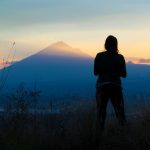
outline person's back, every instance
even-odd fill
[[[94,72],[95,75],[99,75],[98,82],[102,83],[109,82],[115,83],[117,84],[121,84],[120,76],[121,77],[126,77],[126,71],[124,57],[120,54],[115,54],[105,51],[107,52],[104,52],[98,53],[95,59]]]
[[[98,113],[98,119],[102,128],[104,128],[106,115],[106,109],[109,98],[110,99],[115,110],[115,112],[120,124],[122,124],[125,122],[124,105],[122,90],[121,81],[120,77],[126,77],[126,66],[124,58],[121,54],[118,54],[118,44],[117,39],[113,36],[108,36],[105,43],[105,47],[106,51],[98,53],[95,58],[94,65],[94,75],[98,75],[98,77],[96,89],[96,97]]]

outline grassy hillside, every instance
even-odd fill
[[[30,113],[28,109],[24,111],[17,111],[20,109],[20,105],[14,107],[16,107],[15,111],[11,109],[10,105],[7,105],[5,112],[1,113],[0,118],[0,149],[5,150],[63,150],[121,150],[146,150],[150,149],[150,111],[147,104],[136,108],[136,112],[131,115],[128,115],[128,123],[125,127],[120,127],[117,122],[113,113],[109,112],[105,131],[101,132],[96,124],[96,112],[95,101],[87,101],[81,100],[73,103],[72,104],[62,105],[61,113],[48,113],[47,109],[46,109],[39,113],[39,112]]]

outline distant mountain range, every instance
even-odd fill
[[[80,95],[86,95],[86,96],[95,94],[95,87],[96,77],[94,77],[93,72],[94,58],[85,53],[78,49],[75,49],[63,42],[58,42],[51,45],[37,53],[18,62],[7,68],[9,71],[9,73],[5,90],[9,89],[16,87],[19,83],[24,82],[28,88],[32,88],[35,82],[36,82],[39,89],[48,95],[57,95],[57,96],[65,94]],[[144,65],[135,64],[131,63],[127,63],[127,67],[128,75],[127,79],[124,79],[123,83],[126,93],[138,92],[149,92],[150,78],[150,66]],[[1,72],[2,75],[2,69]]]

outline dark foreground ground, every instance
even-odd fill
[[[96,108],[94,102],[87,102],[83,101],[72,105],[66,106],[62,109],[61,113],[47,113],[46,110],[40,113],[33,113],[29,113],[27,109],[24,111],[17,108],[14,112],[10,109],[6,109],[0,116],[0,150],[150,150],[150,111],[148,106],[141,106],[136,109],[135,113],[131,113],[128,117],[128,123],[125,127],[120,127],[117,122],[113,113],[108,114],[106,129],[103,133],[101,132],[96,124]]]

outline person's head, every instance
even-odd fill
[[[118,43],[117,38],[111,35],[109,35],[106,39],[105,43],[105,47],[106,51],[110,52],[111,53],[118,53]]]

